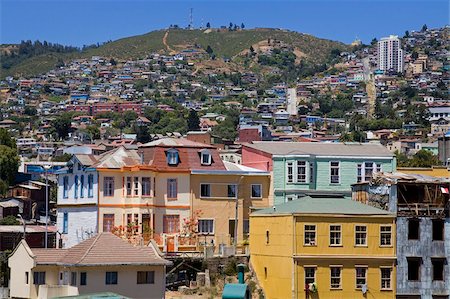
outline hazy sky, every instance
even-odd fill
[[[320,37],[349,43],[357,37],[367,43],[374,37],[380,37],[392,34],[404,35],[405,30],[419,30],[425,22],[429,28],[449,25],[449,0],[393,0],[389,1],[369,0],[308,0],[275,1],[261,0],[257,1],[213,0],[208,1],[202,0],[182,1],[168,0],[164,1],[138,0],[0,0],[0,43],[16,43],[22,40],[41,40],[79,46],[141,34],[157,29],[166,28],[171,24],[188,25],[190,8],[193,8],[194,27],[210,22],[213,27],[227,25],[231,22],[238,24],[244,23],[246,28],[261,27],[283,28],[311,34]]]

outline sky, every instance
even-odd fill
[[[449,24],[449,0],[287,0],[258,0],[245,1],[229,0],[168,0],[164,1],[142,0],[0,0],[0,43],[17,43],[23,40],[45,40],[66,45],[80,46],[142,34],[155,30],[166,28],[172,23],[184,27],[189,24],[189,10],[193,9],[194,28],[210,22],[212,27],[227,25],[231,22],[238,24],[244,23],[246,28],[262,27],[281,28],[311,34],[315,36],[350,43],[357,37],[368,44],[373,37],[378,38],[392,34],[403,35],[406,30],[420,30],[423,24],[427,24],[428,28],[442,27]]]

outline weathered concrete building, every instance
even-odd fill
[[[439,178],[420,175],[398,173],[386,174],[376,174],[372,181],[353,185],[353,199],[370,205],[388,210],[397,214],[397,242],[396,246],[397,254],[397,298],[411,298],[434,299],[449,298],[450,292],[450,267],[447,262],[450,256],[449,180],[445,178]]]

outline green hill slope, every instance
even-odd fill
[[[130,59],[143,58],[152,52],[170,53],[172,49],[177,51],[195,44],[205,48],[209,45],[217,56],[231,58],[253,45],[268,39],[275,39],[283,42],[305,54],[305,59],[314,63],[324,63],[333,49],[348,50],[348,46],[342,43],[295,32],[273,29],[257,29],[237,31],[222,31],[212,30],[208,33],[202,30],[169,29],[171,30],[160,30],[141,35],[124,38],[111,42],[99,47],[76,53],[51,53],[29,58],[7,69],[1,69],[1,77],[12,75],[34,75],[45,72],[55,67],[59,58],[65,61],[77,58],[88,58],[95,55],[120,59]]]

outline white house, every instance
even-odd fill
[[[101,292],[112,292],[132,298],[144,298],[157,299],[164,298],[165,288],[165,268],[172,263],[160,257],[152,244],[148,246],[135,246],[120,238],[110,233],[103,233],[92,237],[68,249],[40,248],[30,248],[23,239],[9,257],[8,265],[11,270],[10,285],[10,297],[15,298],[36,298],[43,299],[79,295],[86,295]]]
[[[90,237],[98,232],[98,175],[96,169],[91,167],[97,160],[95,155],[76,154],[72,157],[65,167],[57,171],[58,177],[57,212],[57,224],[59,235],[59,246],[65,248],[71,247]]]

